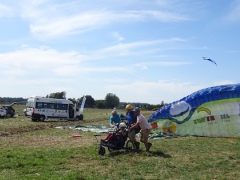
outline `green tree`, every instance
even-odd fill
[[[118,106],[120,101],[119,98],[119,96],[118,98],[115,94],[111,93],[108,93],[105,98],[105,104],[107,108],[113,108]]]
[[[67,99],[73,102],[73,104],[77,103],[77,100],[74,98],[69,98]]]
[[[89,108],[93,108],[95,104],[95,102],[94,97],[93,99],[91,95],[86,95],[85,98],[86,96],[85,106],[83,107]],[[80,107],[83,99],[83,97],[79,98],[77,100],[78,107],[79,105]]]
[[[64,91],[61,92],[51,93],[45,97],[49,96],[48,97],[48,98],[52,98],[61,99],[66,99],[66,92]]]
[[[95,103],[96,107],[100,109],[102,109],[106,108],[105,104],[105,100],[96,100]]]

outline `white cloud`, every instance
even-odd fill
[[[145,48],[148,47],[152,49],[151,45],[152,46],[157,46],[158,44],[158,50],[162,48],[162,50],[166,49],[170,46],[168,45],[172,45],[176,44],[174,43],[185,42],[185,40],[180,38],[171,38],[167,39],[159,40],[141,41],[126,43],[120,43],[116,45],[105,48],[102,49],[95,52],[99,57],[99,54],[108,54],[108,56],[112,55],[113,56],[117,56],[121,55],[122,56],[130,55],[134,53],[142,54],[146,52],[153,52]],[[159,47],[160,43],[163,46]],[[144,50],[140,49],[143,48],[144,48]],[[138,49],[139,51],[139,52],[137,51]]]
[[[114,38],[116,38],[118,42],[120,42],[124,40],[124,36],[123,38],[118,32],[113,32],[112,34]]]
[[[170,66],[179,66],[189,64],[191,64],[191,62],[169,62],[162,61],[158,62],[150,62],[138,63],[134,65],[137,66],[143,69],[148,69],[149,66],[155,66],[153,67],[160,66],[165,66],[163,67]]]
[[[32,33],[38,37],[48,38],[78,33],[82,33],[105,26],[108,24],[118,22],[126,23],[136,21],[143,21],[146,19],[153,18],[159,21],[165,22],[174,21],[187,20],[187,18],[167,12],[153,11],[128,11],[122,12],[100,11],[87,11],[89,12],[84,12],[80,14],[77,14],[70,16],[65,15],[61,16],[55,16],[51,18],[47,18],[50,17],[45,15],[39,19],[32,20],[30,27]],[[45,18],[44,20],[44,16],[46,16]]]
[[[231,80],[222,80],[220,81],[214,82],[214,86],[222,85],[229,84],[234,84],[239,82],[235,82]]]
[[[233,22],[238,22],[240,19],[240,0],[236,0],[231,4],[231,8],[229,14],[227,15],[226,20]]]
[[[194,85],[193,83],[188,82],[168,81],[162,80],[157,82],[145,81],[136,81],[132,83],[128,84],[116,84],[105,86],[105,89],[109,92],[115,92],[115,94],[121,98],[120,100],[124,102],[129,102],[130,98],[132,102],[151,102],[157,104],[167,99],[167,100],[171,102],[165,102],[166,103],[170,103],[174,101],[180,100],[182,98],[198,90],[203,88],[204,87],[198,85]]]
[[[8,87],[14,86],[17,87],[20,85],[28,87],[39,86],[49,87],[49,85],[53,85],[55,83],[63,83],[70,82],[74,81],[70,78],[60,78],[56,77],[52,78],[43,78],[39,77],[37,78],[33,78],[30,76],[27,78],[23,79],[19,78],[15,78],[11,76],[9,77],[8,77],[0,79],[1,84],[5,84],[7,88]],[[31,91],[31,88],[30,89]]]
[[[28,48],[23,48],[19,50],[0,54],[0,59],[2,60],[1,65],[2,70],[1,70],[0,74],[3,74],[7,76],[21,75],[32,74],[42,74],[43,77],[46,72],[48,73],[51,72],[53,68],[60,67],[65,67],[65,66],[73,64],[74,66],[78,66],[81,63],[82,59],[81,55],[73,51],[71,52],[65,52],[61,53],[53,49],[47,48],[46,47],[34,48],[26,47]]]
[[[2,76],[3,75],[6,76],[22,76],[27,74],[29,72],[19,69],[13,68],[9,69],[11,68],[4,70],[1,71]]]
[[[30,25],[30,29],[32,34],[40,39],[44,40],[50,38],[55,38],[61,36],[67,36],[78,33],[77,34],[92,30],[101,28],[113,23],[118,23],[120,22],[125,24],[137,22],[142,21],[148,21],[151,19],[162,22],[168,22],[185,21],[190,19],[176,11],[171,11],[164,9],[162,9],[160,5],[158,10],[149,10],[150,7],[146,7],[146,10],[143,6],[139,11],[123,10],[119,10],[118,5],[112,6],[108,8],[104,5],[99,3],[89,5],[88,3],[84,3],[80,1],[71,1],[67,3],[57,4],[47,1],[44,0],[40,1],[24,1],[20,3],[20,9],[21,17],[29,21]]]
[[[147,18],[148,16],[153,18],[159,21],[164,22],[174,22],[183,21],[190,20],[190,18],[184,16],[176,13],[163,11],[141,11],[141,12],[144,16],[145,17]]]
[[[63,67],[58,67],[53,69],[53,71],[56,75],[63,76],[73,76],[77,74],[90,73],[107,72],[128,72],[129,70],[129,68],[127,67],[96,67],[92,67],[70,66],[65,66]]]
[[[5,17],[9,18],[13,16],[13,14],[14,14],[12,9],[9,7],[3,4],[0,4],[0,18]]]

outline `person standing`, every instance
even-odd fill
[[[140,113],[140,108],[136,107],[135,109],[135,113],[137,117],[137,122],[129,128],[132,129],[136,128],[139,125],[141,129],[140,134],[140,140],[143,144],[144,142],[145,148],[146,146],[146,151],[149,152],[150,148],[152,145],[152,144],[148,142],[149,135],[151,131],[151,126],[148,122],[146,118]]]
[[[130,127],[137,122],[137,117],[135,113],[131,104],[127,104],[129,105],[126,105],[126,110],[127,110],[126,114],[126,118],[128,122],[128,126]],[[134,126],[137,128],[130,128],[128,132],[128,136],[131,141],[135,144],[137,152],[139,149],[140,144],[136,139],[136,133],[137,133],[136,131],[138,126]]]

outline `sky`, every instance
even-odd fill
[[[239,83],[240,75],[239,71],[240,63],[240,0],[170,0],[88,0],[0,0],[0,97],[20,97],[27,98],[34,95],[45,96],[51,93],[65,91],[67,98],[80,98],[85,95],[90,95],[96,100],[103,100],[109,92],[118,96],[121,102],[137,102],[155,104],[174,102],[196,91],[212,86]],[[209,61],[202,59],[208,57],[215,61],[217,65]]]

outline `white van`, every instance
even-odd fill
[[[28,98],[26,105],[26,109],[25,113],[26,115],[31,117],[32,121],[43,121],[46,119],[55,118],[53,119],[68,120],[83,120],[83,114],[82,114],[84,107],[86,97],[84,97],[80,109],[75,106],[71,101],[63,99],[46,98],[38,96],[36,96]]]

